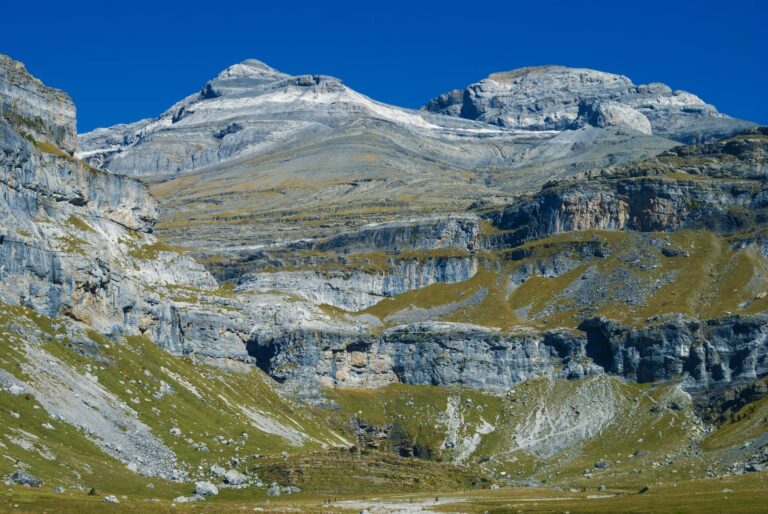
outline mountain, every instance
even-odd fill
[[[489,151],[490,144],[476,145],[478,136],[490,139],[494,144],[514,146],[521,137],[493,127],[389,106],[372,100],[348,88],[338,79],[322,75],[289,76],[255,60],[247,60],[228,68],[203,86],[201,91],[182,100],[155,119],[95,131],[80,136],[78,156],[116,172],[138,176],[180,173],[228,161],[245,154],[260,155],[291,147],[295,144],[323,137],[357,122],[372,127],[384,125],[400,143],[408,146],[406,137],[424,138],[424,145],[433,145],[432,153],[443,152],[462,163],[498,162],[497,153]],[[542,134],[529,134],[528,138],[547,138]],[[465,146],[478,147],[473,153]]]
[[[173,243],[208,249],[272,244],[276,230],[283,240],[330,236],[344,227],[394,221],[437,213],[461,212],[477,202],[503,203],[511,192],[534,189],[552,179],[596,167],[612,165],[649,157],[673,146],[675,142],[620,125],[598,127],[588,124],[576,130],[519,130],[380,104],[346,87],[339,79],[321,75],[287,76],[253,59],[227,68],[195,94],[181,101],[156,118],[80,135],[77,156],[114,172],[142,177],[151,184],[163,207],[160,231]],[[318,224],[303,223],[306,217],[318,218]]]
[[[0,509],[87,511],[103,508],[190,510],[197,501],[216,509],[428,511],[446,505],[460,511],[520,510],[545,498],[574,510],[641,510],[661,504],[680,509],[762,509],[768,452],[768,251],[767,128],[750,128],[732,136],[685,146],[649,134],[641,119],[621,105],[594,103],[586,125],[555,131],[526,131],[384,106],[348,90],[333,78],[288,77],[253,60],[232,67],[157,120],[93,132],[78,141],[73,103],[65,93],[44,86],[14,60],[0,55],[0,360],[0,474],[8,485]],[[116,150],[88,152],[112,138],[121,141]],[[213,133],[234,123],[242,127],[217,139]],[[173,161],[178,168],[151,169]],[[195,167],[202,154],[212,162]]]
[[[659,83],[636,85],[627,77],[593,70],[555,66],[539,66],[492,74],[488,77],[461,90],[457,89],[443,94],[427,103],[423,110],[488,123],[494,125],[525,130],[560,130],[590,124],[621,124],[645,132],[687,143],[728,136],[755,125],[726,116],[693,94],[678,90],[673,91],[669,86]]]

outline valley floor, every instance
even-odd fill
[[[213,513],[244,512],[265,512],[354,513],[366,511],[375,514],[448,512],[475,513],[537,512],[542,513],[585,513],[608,512],[639,513],[755,513],[768,511],[768,472],[704,480],[691,480],[659,486],[652,486],[644,493],[625,487],[608,485],[606,490],[598,491],[596,487],[564,490],[548,488],[504,488],[496,490],[477,490],[367,496],[331,497],[309,493],[301,493],[285,497],[267,498],[262,490],[225,491],[213,500],[189,504],[174,504],[167,492],[139,497],[120,498],[120,504],[108,504],[101,501],[102,495],[88,496],[86,492],[72,491],[54,495],[51,491],[37,490],[16,486],[5,489],[0,495],[0,512],[33,512],[78,513],[93,512],[209,512]]]

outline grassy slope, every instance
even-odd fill
[[[441,317],[445,321],[467,322],[510,330],[522,325],[541,329],[557,327],[574,328],[587,316],[601,315],[635,326],[656,315],[678,313],[701,318],[717,317],[729,313],[752,314],[768,310],[768,297],[760,294],[768,290],[768,264],[753,246],[735,251],[728,240],[711,232],[699,231],[642,234],[604,231],[586,231],[559,235],[526,244],[516,250],[530,252],[524,259],[510,260],[508,251],[480,253],[481,269],[472,279],[454,284],[435,284],[386,299],[364,311],[383,320],[395,313],[414,307],[426,309],[458,302],[485,288],[489,293],[481,303],[454,311]],[[508,277],[522,266],[546,259],[556,254],[580,261],[576,266],[556,277],[532,276],[507,295]],[[588,305],[576,296],[572,289],[587,272],[605,278],[606,294],[590,298]],[[619,288],[626,287],[625,279],[612,281],[611,276],[627,277],[636,283],[650,285],[648,294],[641,302],[629,305],[619,300]],[[597,242],[611,251],[607,257],[584,257],[577,254],[576,247]],[[652,265],[640,266],[628,256],[627,250],[634,248],[633,257],[640,252]],[[666,245],[680,252],[678,256],[666,256],[660,250]]]
[[[327,414],[305,406],[299,407],[278,395],[258,369],[242,366],[227,370],[171,355],[144,338],[132,337],[122,343],[105,340],[97,334],[89,333],[90,338],[100,344],[101,364],[68,348],[68,337],[56,340],[57,333],[63,335],[60,322],[38,315],[27,309],[1,304],[0,312],[0,367],[22,380],[26,378],[20,366],[25,358],[21,345],[30,344],[8,328],[13,325],[20,327],[22,333],[39,333],[45,342],[43,349],[84,374],[88,373],[98,377],[98,382],[134,409],[142,421],[173,450],[193,475],[199,465],[206,470],[212,464],[226,465],[231,457],[240,457],[243,469],[255,465],[253,455],[275,454],[284,451],[308,451],[328,445],[346,445],[336,435],[344,432],[327,421]],[[143,493],[147,482],[163,483],[163,495],[174,495],[189,488],[159,480],[142,478],[127,471],[124,465],[106,456],[76,428],[54,420],[40,407],[32,396],[14,396],[2,390],[0,394],[0,414],[4,421],[4,434],[23,429],[30,440],[36,441],[34,448],[26,448],[0,438],[6,447],[0,447],[0,475],[12,472],[20,462],[50,485],[80,485],[123,494]],[[259,430],[248,416],[248,412],[255,412],[281,425],[312,436],[299,448],[282,437]],[[158,399],[155,395],[163,381],[174,390]],[[186,439],[208,445],[209,452],[197,451]],[[235,445],[214,441],[215,435],[224,440],[234,439]],[[171,435],[170,429],[176,427],[182,430],[182,437]],[[45,459],[40,452],[58,455],[57,459]],[[54,430],[44,429],[42,423],[54,424]],[[18,420],[10,415],[11,411],[21,414]]]

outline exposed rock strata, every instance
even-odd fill
[[[0,55],[0,116],[12,125],[14,129],[40,141],[45,141],[71,154],[75,151],[77,141],[75,107],[71,99],[66,93],[46,86],[29,74],[22,63],[15,61],[4,55]]]
[[[513,231],[503,237],[503,244],[518,244],[524,241],[570,231],[580,231],[594,229],[611,230],[666,231],[695,228],[726,232],[749,227],[765,219],[768,206],[765,178],[768,173],[765,162],[768,143],[764,136],[764,128],[753,131],[754,138],[747,137],[734,141],[673,149],[653,160],[603,173],[588,174],[580,180],[570,180],[552,184],[529,198],[507,208],[493,218],[497,227]]]
[[[754,124],[725,116],[693,94],[683,91],[674,91],[666,85],[658,83],[635,85],[625,76],[586,69],[570,68],[559,66],[525,67],[505,73],[494,73],[487,78],[464,89],[450,91],[428,102],[425,106],[426,110],[512,128],[532,130],[566,130],[585,122],[600,125],[617,120],[643,132],[650,128],[654,134],[685,142],[731,135]],[[581,101],[599,101],[586,110]],[[590,109],[594,114],[584,117]],[[603,111],[595,117],[596,111]]]
[[[690,392],[703,393],[712,388],[721,388],[733,383],[745,383],[768,374],[768,318],[764,316],[744,316],[701,321],[679,317],[637,328],[628,328],[601,318],[586,320],[581,327],[585,334],[558,331],[507,334],[474,325],[429,322],[395,327],[378,336],[350,331],[342,332],[294,329],[254,333],[250,348],[259,366],[295,391],[308,395],[322,387],[377,387],[396,381],[411,384],[467,387],[498,392],[503,392],[521,382],[536,376],[555,378],[578,378],[599,372],[614,374],[639,382],[685,378],[684,385]]]

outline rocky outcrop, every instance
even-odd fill
[[[540,333],[533,331],[509,334],[474,325],[430,322],[394,327],[378,336],[357,331],[304,330],[254,331],[248,350],[261,368],[296,392],[306,395],[317,394],[319,387],[378,387],[393,382],[424,385],[461,386],[502,393],[515,384],[537,376],[574,379],[599,372],[615,374],[637,382],[649,382],[683,378],[687,390],[699,394],[734,383],[743,383],[768,375],[768,316],[741,316],[701,321],[681,317],[653,322],[642,328],[630,328],[602,318],[589,319],[580,326],[583,333],[556,331]]]
[[[7,190],[4,200],[7,208],[20,216],[34,217],[41,215],[54,215],[59,211],[70,209],[84,215],[100,217],[120,225],[127,229],[150,234],[157,217],[157,205],[149,195],[146,186],[134,180],[121,176],[98,171],[78,161],[39,151],[34,144],[22,137],[8,124],[0,123],[0,182]]]
[[[317,394],[318,387],[378,387],[394,382],[444,386],[457,385],[500,392],[539,373],[553,374],[553,362],[568,354],[567,347],[574,342],[557,333],[542,336],[532,332],[515,335],[505,335],[483,327],[457,323],[428,322],[401,326],[387,330],[380,336],[354,331],[327,331],[295,329],[276,332],[254,331],[249,348],[258,365],[272,376],[292,389],[303,394]],[[577,374],[582,377],[585,371],[575,362],[564,375]]]
[[[596,127],[617,126],[623,126],[650,135],[652,132],[652,127],[650,122],[646,116],[632,107],[612,101],[583,100],[579,105],[579,109],[577,118],[573,124],[574,128],[585,125],[591,125]]]
[[[133,180],[95,170],[75,160],[41,152],[7,125],[0,122],[0,188],[3,192],[0,211],[6,222],[0,231],[1,299],[7,303],[28,305],[49,316],[66,315],[87,322],[97,329],[107,333],[121,333],[141,328],[142,310],[152,312],[153,308],[144,280],[155,276],[167,284],[174,281],[162,263],[175,265],[178,279],[200,287],[214,288],[216,282],[199,266],[170,251],[161,261],[149,262],[130,256],[141,247],[154,245],[152,232],[157,213],[156,205],[148,195],[145,186]]]
[[[130,178],[101,171],[56,150],[42,147],[30,138],[39,136],[63,145],[76,133],[54,113],[74,113],[69,98],[42,85],[35,79],[25,74],[23,65],[4,62],[7,69],[15,70],[15,74],[0,75],[0,91],[5,99],[23,99],[32,91],[41,96],[34,102],[13,101],[14,106],[23,104],[27,118],[40,120],[46,131],[33,134],[4,119],[0,120],[0,215],[4,220],[0,233],[0,301],[13,305],[24,305],[50,317],[63,315],[86,324],[101,333],[115,335],[149,333],[162,346],[181,353],[195,347],[191,336],[183,337],[184,319],[200,317],[187,302],[176,302],[156,288],[171,285],[203,291],[216,289],[216,281],[196,262],[157,242],[152,234],[158,213],[157,205],[144,184]],[[218,339],[227,341],[227,334],[248,332],[247,322],[230,320],[231,314],[223,316],[218,308],[209,308],[206,319],[207,336],[196,341],[216,347]],[[244,341],[240,339],[240,356],[245,355]]]
[[[729,135],[754,125],[725,116],[693,94],[682,91],[675,91],[663,84],[635,85],[625,76],[591,70],[558,66],[523,67],[510,72],[494,73],[487,78],[464,89],[451,91],[427,102],[426,110],[506,127],[529,130],[565,130],[586,122],[599,124],[620,120],[643,133],[648,127],[642,117],[647,119],[654,134],[685,142],[691,142]],[[599,116],[587,116],[581,101],[595,101],[588,110],[594,111],[596,107],[604,113]]]
[[[752,316],[734,316],[713,320],[700,321],[677,317],[642,328],[623,327],[614,322],[600,318],[587,319],[580,327],[586,334],[586,355],[609,373],[615,373],[640,382],[662,381],[684,376],[687,389],[696,392],[720,389],[732,383],[747,383],[768,374],[768,315]]]
[[[387,263],[386,268],[377,273],[333,271],[323,273],[315,271],[291,271],[255,273],[243,276],[237,291],[280,291],[290,295],[298,295],[315,304],[326,304],[352,311],[359,311],[376,304],[384,298],[391,297],[415,289],[437,283],[455,283],[470,279],[477,271],[477,260],[473,257],[442,257],[444,258],[410,259],[392,259]]]
[[[77,143],[75,108],[73,102],[66,93],[46,86],[30,75],[22,63],[15,61],[4,55],[0,55],[0,116],[17,131],[26,135],[35,140],[47,142],[70,154],[74,153]]]
[[[495,225],[512,233],[504,235],[503,244],[518,244],[524,241],[570,231],[599,230],[671,231],[686,228],[702,228],[722,232],[753,226],[765,217],[768,206],[764,179],[768,173],[764,159],[768,145],[761,128],[730,141],[694,147],[685,147],[667,152],[656,159],[604,173],[589,174],[580,180],[572,180],[554,184],[493,216]],[[696,158],[681,162],[681,157]]]
[[[359,252],[384,251],[396,253],[405,250],[429,250],[447,248],[455,248],[469,251],[479,248],[481,232],[478,218],[474,216],[462,217],[450,215],[442,217],[418,219],[396,222],[372,224],[353,231],[346,231],[318,241],[300,241],[287,245],[287,249],[296,250],[308,249],[315,251]]]

